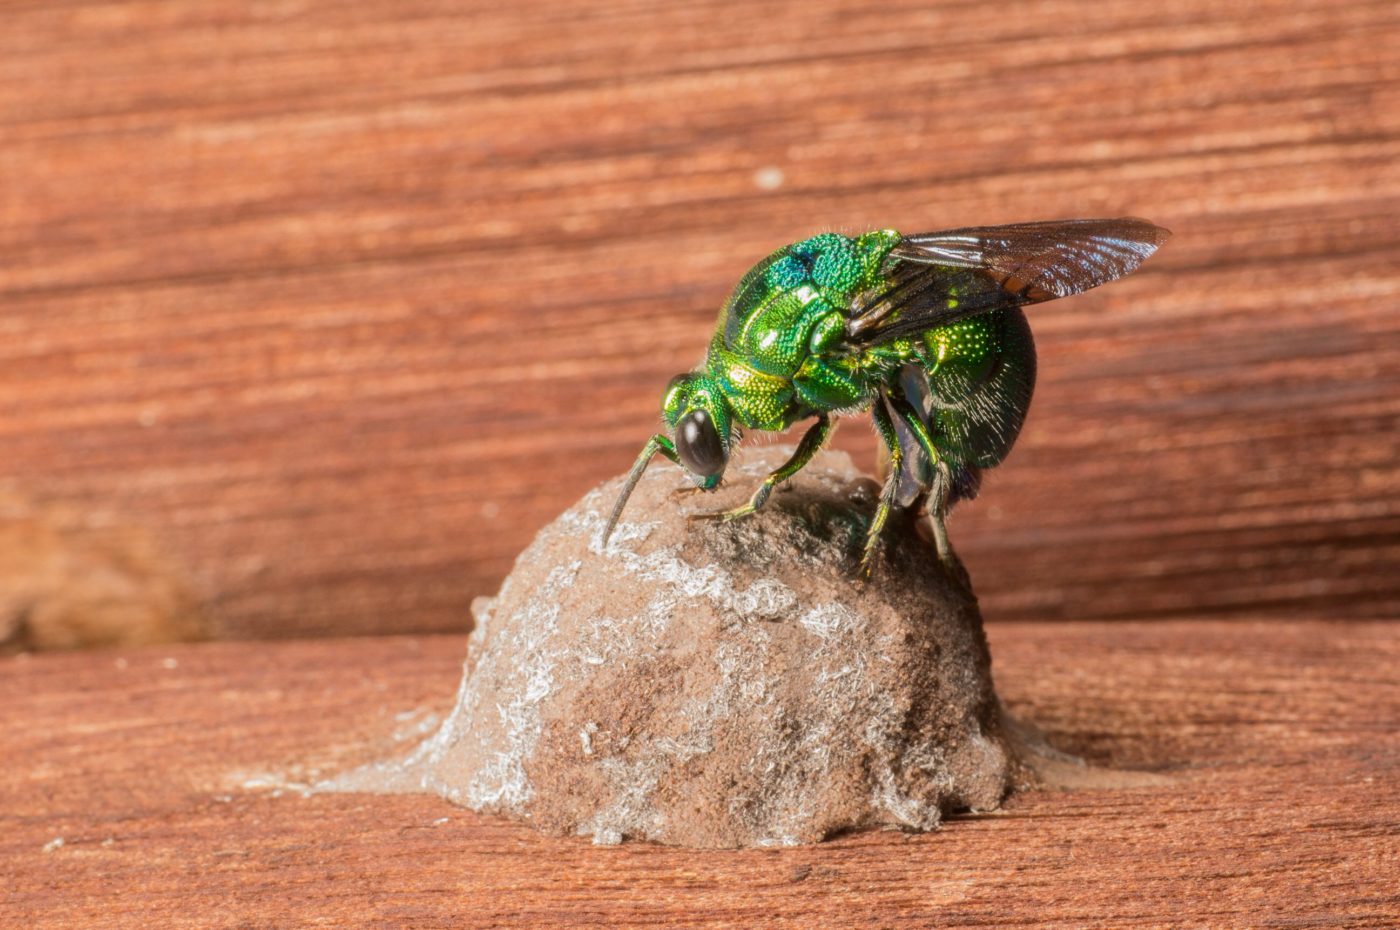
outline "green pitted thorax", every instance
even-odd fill
[[[814,408],[830,410],[854,407],[863,402],[865,393],[849,371],[826,372],[811,363],[844,334],[845,311],[858,294],[878,287],[888,254],[902,238],[895,230],[880,230],[853,237],[827,232],[781,248],[756,264],[741,280],[722,309],[705,367],[708,374],[720,385],[738,420],[748,429],[782,429]]]

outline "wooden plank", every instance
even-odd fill
[[[908,926],[1153,927],[1393,927],[1400,923],[1400,687],[1394,673],[1400,650],[1393,624],[1157,621],[1148,623],[996,624],[990,630],[999,687],[1012,712],[1043,727],[1057,745],[1102,764],[1155,772],[1156,783],[1125,789],[1033,792],[1017,795],[1001,813],[956,819],[936,834],[862,833],[804,849],[695,852],[634,844],[606,849],[457,809],[434,797],[275,794],[266,787],[277,778],[301,780],[410,744],[414,732],[449,706],[465,644],[457,637],[196,646],[4,659],[0,695],[12,722],[0,735],[0,924],[27,927],[489,926],[876,927]]]
[[[922,228],[1071,215],[1139,213],[1174,228],[1177,238],[1138,277],[1034,313],[1043,366],[1037,402],[1018,452],[953,526],[992,617],[1063,618],[1223,615],[1371,617],[1400,614],[1400,504],[1396,422],[1400,417],[1400,19],[1393,3],[1321,0],[1005,2],[993,16],[976,4],[786,0],[736,15],[731,3],[396,3],[68,2],[9,4],[0,52],[0,477],[15,496],[74,515],[66,530],[96,522],[154,537],[226,637],[462,630],[472,596],[491,592],[535,530],[594,484],[625,467],[654,422],[660,386],[701,353],[716,307],[746,266],[774,246],[822,228]],[[870,432],[857,424],[837,444],[868,454]]]

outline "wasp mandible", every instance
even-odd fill
[[[1078,219],[959,229],[907,236],[886,228],[853,237],[827,232],[778,249],[748,270],[724,305],[704,362],[697,370],[673,377],[662,397],[662,418],[670,435],[660,432],[648,439],[627,478],[601,538],[605,544],[649,462],[657,452],[685,468],[701,490],[717,489],[742,430],[782,431],[802,420],[814,419],[790,459],[763,480],[747,503],[734,509],[700,516],[730,521],[762,508],[775,487],[801,470],[827,441],[835,416],[869,410],[890,465],[864,544],[861,568],[867,575],[879,537],[893,508],[920,508],[930,519],[940,559],[955,565],[944,521],[953,504],[976,496],[983,470],[999,465],[1012,448],[1026,416],[1034,387],[1036,360],[1031,331],[1021,307],[1079,293],[1131,273],[1165,241],[1170,232],[1145,220],[1130,218]]]

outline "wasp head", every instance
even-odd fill
[[[692,372],[675,376],[668,385],[662,400],[662,418],[672,431],[675,450],[681,462],[703,490],[714,490],[718,485],[728,463],[731,438],[732,415],[719,385],[705,374]]]

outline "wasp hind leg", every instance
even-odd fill
[[[970,575],[951,545],[946,528],[946,517],[952,505],[960,496],[956,490],[960,481],[954,476],[953,467],[944,462],[936,466],[930,486],[915,506],[920,509],[931,536],[940,562],[953,579],[970,593],[971,589]],[[971,469],[971,481],[976,482],[976,469]]]
[[[924,420],[906,398],[896,395],[889,397],[889,403],[904,430],[913,437],[919,449],[931,465],[931,475],[927,489],[913,505],[917,512],[923,513],[932,536],[939,561],[953,578],[965,588],[970,590],[970,577],[951,546],[946,529],[946,516],[951,504],[960,497],[961,489],[957,478],[965,471],[975,490],[976,470],[959,469],[958,476],[954,475],[955,466],[938,454]],[[892,467],[892,472],[898,477],[898,467]]]
[[[792,457],[784,464],[767,476],[755,491],[749,501],[743,505],[726,511],[699,513],[690,515],[690,519],[707,519],[727,522],[754,513],[764,505],[775,487],[793,476],[807,465],[824,444],[832,429],[830,414],[822,413],[804,435]]]
[[[935,543],[940,561],[948,565],[953,559],[944,520],[949,504],[949,483],[950,467],[941,451],[933,458],[924,450],[929,443],[921,441],[908,424],[915,421],[931,432],[933,403],[928,373],[937,369],[937,362],[920,347],[916,347],[918,362],[906,364],[900,372],[897,385],[890,392],[908,406],[895,421],[895,427],[906,450],[900,474],[897,503],[900,508],[909,510],[921,524],[926,536]],[[888,470],[888,463],[881,466]]]

